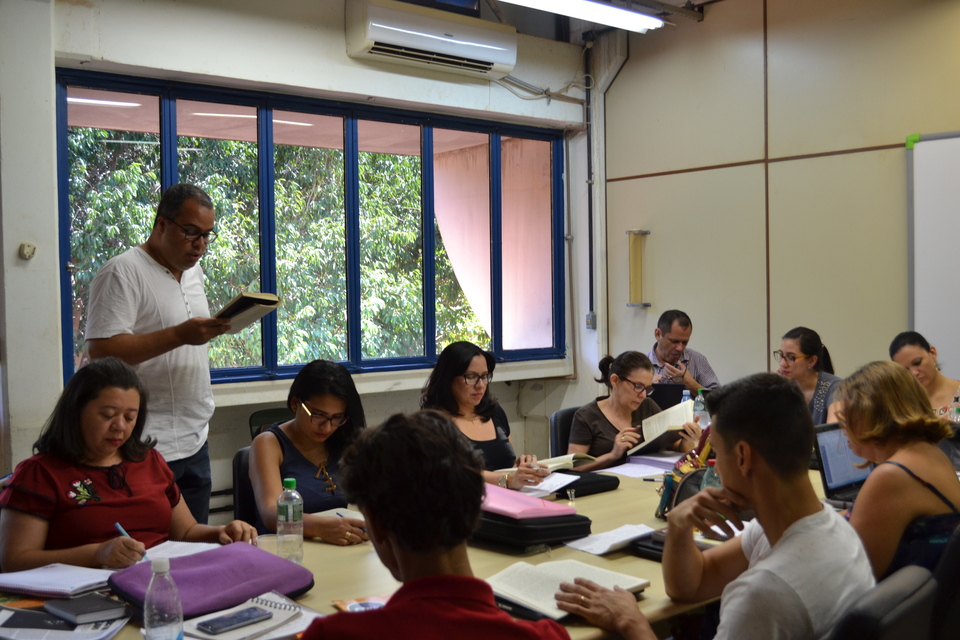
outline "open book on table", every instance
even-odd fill
[[[287,624],[301,615],[301,606],[292,600],[273,590],[251,599],[235,607],[194,618],[184,622],[184,635],[207,640],[250,640],[264,636],[270,632]],[[197,624],[211,619],[225,616],[251,607],[257,607],[270,611],[273,615],[269,618],[259,622],[216,634],[208,634],[198,628]]]
[[[678,404],[643,420],[641,430],[644,441],[628,451],[626,455],[640,455],[660,451],[669,447],[680,439],[684,424],[693,421],[693,401],[689,400]]]
[[[237,333],[259,319],[278,308],[280,304],[280,300],[275,294],[259,292],[241,292],[223,307],[214,317],[219,318],[227,318],[231,320],[231,327],[228,333],[233,334]]]
[[[555,595],[561,582],[573,582],[576,577],[587,578],[609,589],[618,586],[633,593],[638,593],[649,586],[649,580],[601,568],[575,560],[559,560],[534,565],[524,562],[517,562],[486,580],[493,590],[498,605],[516,617],[532,619],[547,617],[557,620],[568,614],[556,607]]]

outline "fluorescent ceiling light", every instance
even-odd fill
[[[195,116],[214,117],[236,118],[247,119],[254,119],[258,116],[254,114],[235,114],[219,113],[199,112],[195,112],[191,114]],[[304,126],[308,127],[313,125],[312,123],[308,123],[284,120],[274,119],[274,123],[284,124],[296,126]]]
[[[650,29],[660,28],[664,23],[660,19],[602,2],[587,0],[502,0],[508,3],[556,14],[564,15],[586,21],[606,25],[625,30],[643,33]]]
[[[138,107],[143,106],[139,103],[133,102],[126,102],[106,100],[72,97],[67,98],[68,103],[89,105],[96,106],[123,107]]]

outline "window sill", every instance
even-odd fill
[[[292,380],[265,380],[263,381],[215,384],[213,388],[216,407],[238,406],[285,402]],[[361,396],[372,394],[421,389],[429,375],[429,369],[363,373],[352,376]],[[573,375],[574,371],[573,362],[569,357],[564,359],[501,363],[497,365],[495,372],[495,381],[502,382],[550,378],[561,378]]]

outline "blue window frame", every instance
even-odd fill
[[[279,163],[277,154],[290,150],[332,168],[339,186],[322,190],[335,203],[326,210],[325,230],[342,234],[342,254],[329,250],[343,265],[317,271],[320,278],[342,269],[342,285],[328,285],[313,296],[341,301],[315,315],[330,323],[333,346],[315,351],[288,317],[275,313],[264,318],[248,359],[212,368],[213,381],[238,381],[292,377],[303,362],[318,356],[339,360],[354,372],[428,368],[444,345],[438,343],[438,311],[447,312],[447,290],[453,288],[477,315],[498,362],[564,358],[563,139],[562,131],[275,94],[61,69],[57,75],[62,284],[64,371],[69,378],[82,356],[83,286],[104,260],[147,237],[159,192],[178,181],[199,181],[215,174],[219,184],[237,184],[248,196],[223,202],[214,196],[219,224],[256,222],[255,237],[238,237],[237,246],[256,244],[246,260],[230,262],[241,275],[227,287],[233,293],[245,288],[302,293],[311,287],[288,280],[299,268],[281,255],[303,236],[280,240],[300,214],[278,204],[278,190],[304,173]],[[385,325],[372,315],[409,301],[396,298],[379,300],[402,274],[381,273],[369,256],[398,248],[394,254],[410,256],[416,291],[405,289],[415,301],[403,307],[420,319],[411,326]],[[94,224],[95,234],[76,229],[80,207],[88,217],[101,215],[101,206],[136,217],[137,239],[128,228],[126,245],[100,251],[98,232],[116,239],[116,222]],[[109,125],[94,108],[82,114],[76,104],[97,104],[96,93],[149,98],[114,103],[138,105]],[[81,178],[99,143],[122,160],[124,173],[109,174],[112,165],[98,169],[101,182]],[[370,241],[388,206],[407,216],[386,243]],[[284,130],[316,126],[326,141],[300,143]],[[74,253],[98,254],[86,262],[86,273],[76,273]],[[131,123],[136,110],[156,115],[154,124]],[[212,271],[206,263],[208,292],[225,270]],[[102,186],[117,176],[136,175],[136,180]],[[525,172],[531,163],[544,169],[535,180]],[[219,123],[208,134],[202,116]],[[463,328],[454,328],[440,337],[447,341]],[[285,312],[293,315],[306,306],[302,302]],[[226,301],[211,298],[211,311]],[[211,244],[205,263],[219,247]],[[78,250],[81,235],[88,244]]]

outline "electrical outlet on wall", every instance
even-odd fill
[[[33,259],[36,251],[36,247],[34,244],[26,242],[22,242],[19,247],[19,257],[25,260]]]

